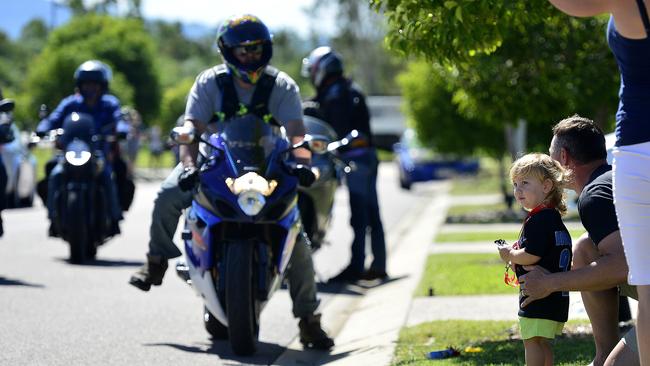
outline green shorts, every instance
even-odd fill
[[[523,340],[535,337],[543,337],[545,338],[554,339],[556,335],[560,335],[564,326],[564,323],[546,319],[519,317],[519,325],[521,336]]]

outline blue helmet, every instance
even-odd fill
[[[314,86],[318,89],[326,78],[333,75],[343,75],[343,64],[341,56],[334,50],[330,47],[322,46],[313,50],[309,55],[309,56],[303,59],[302,64],[301,75],[304,77],[308,77]]]
[[[109,66],[97,60],[88,60],[81,64],[76,70],[74,74],[75,84],[79,87],[84,82],[98,82],[103,88],[105,92],[112,78],[112,72]]]
[[[226,64],[233,73],[244,81],[253,84],[257,82],[262,74],[264,69],[268,64],[272,56],[272,37],[268,29],[262,21],[256,16],[247,14],[234,16],[224,21],[217,31],[217,43],[220,52]],[[255,46],[260,44],[262,48],[262,54],[260,60],[254,63],[248,64],[241,63],[233,54],[233,50],[237,47]]]

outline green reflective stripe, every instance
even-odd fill
[[[264,115],[263,118],[264,122],[269,123],[273,117],[273,115],[269,113],[269,114]]]
[[[223,112],[215,112],[214,114],[216,115],[219,121],[223,122],[225,119],[225,113]]]
[[[239,105],[239,109],[237,113],[240,116],[242,116],[248,113],[248,109],[244,104],[240,103]]]

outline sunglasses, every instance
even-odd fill
[[[255,44],[239,46],[235,47],[233,51],[235,55],[240,56],[242,56],[250,54],[257,55],[261,55],[263,51],[263,44],[259,43]]]

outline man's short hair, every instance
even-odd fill
[[[573,159],[582,164],[584,164],[599,160],[606,159],[607,154],[604,135],[602,131],[592,120],[580,116],[576,114],[560,121],[552,128],[553,134],[556,138],[555,148],[564,148]]]

